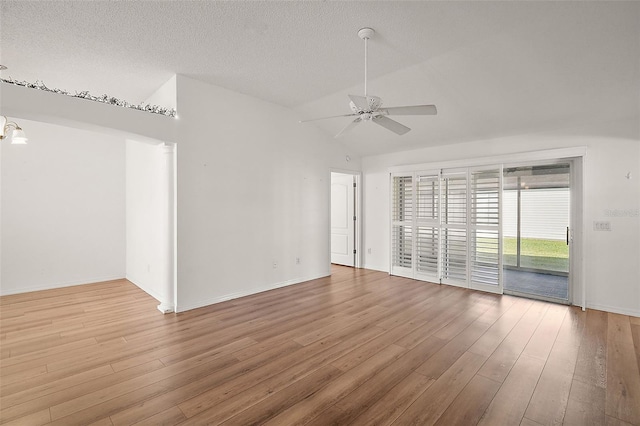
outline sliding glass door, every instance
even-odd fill
[[[570,254],[569,250],[571,189],[570,184],[570,163],[565,163],[553,164],[504,168],[504,199],[502,211],[504,239],[503,261],[505,278],[504,285],[505,293],[518,294],[567,303],[569,298],[569,274]]]

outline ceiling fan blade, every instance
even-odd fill
[[[381,115],[382,116],[377,116],[372,119],[373,122],[399,135],[403,135],[412,129],[400,123],[385,116]]]
[[[337,134],[335,135],[335,139],[336,138],[348,132],[359,123],[363,120],[359,117],[352,121],[346,126]]]
[[[378,111],[386,115],[437,115],[437,109],[435,105],[416,105],[414,106],[402,106],[396,107],[380,108]]]
[[[369,111],[370,109],[369,103],[366,97],[354,95],[348,95],[349,98],[357,108],[361,111]]]
[[[333,118],[346,117],[355,116],[359,114],[351,113],[353,114],[348,114],[332,116],[319,118],[303,120],[298,121],[301,123],[316,121],[328,119]]]

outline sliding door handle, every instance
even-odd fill
[[[570,232],[569,227],[566,227],[566,245],[569,245],[570,239]]]

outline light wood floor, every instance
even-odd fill
[[[0,423],[27,425],[222,424],[237,425],[259,424],[276,425],[312,424],[523,425],[553,424],[640,425],[640,318],[589,310],[585,313],[576,308],[413,281],[373,271],[333,267],[333,276],[180,314],[162,315],[156,308],[157,302],[126,280],[0,298],[1,349]]]

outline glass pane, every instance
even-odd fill
[[[517,237],[518,215],[518,207],[517,202],[518,194],[516,190],[503,190],[502,207],[503,246],[503,266],[511,266],[516,267],[518,263],[517,260]]]
[[[413,200],[412,176],[397,176],[393,178],[393,209],[392,213],[394,221],[412,221],[413,204]]]
[[[442,278],[447,279],[454,280],[462,282],[466,281],[466,262],[467,258],[466,237],[466,229],[443,229],[442,252]]]
[[[569,273],[569,247],[566,243],[566,234],[569,223],[569,203],[570,197],[569,188],[549,188],[525,189],[521,193],[521,227],[520,266],[533,269]]]
[[[499,234],[497,230],[492,231],[488,230],[476,231],[472,234],[471,249],[471,280],[476,283],[499,286]]]
[[[422,273],[437,275],[438,269],[438,228],[434,227],[418,227],[417,242],[417,270]]]
[[[570,164],[553,164],[552,165],[521,167],[504,169],[502,218],[503,222],[503,246],[504,286],[505,290],[553,299],[568,300],[569,247],[566,240],[568,227],[570,222]]]
[[[438,219],[439,176],[419,176],[417,183],[417,192],[418,214],[418,219],[434,220]]]
[[[477,225],[492,225],[497,226],[499,223],[499,200],[501,188],[500,185],[500,170],[489,170],[485,171],[477,171],[472,173],[471,209],[471,216],[472,224]]]
[[[392,258],[393,266],[411,268],[412,266],[412,237],[411,226],[393,226],[392,243]]]
[[[443,219],[443,223],[448,224],[466,224],[467,204],[467,183],[466,174],[462,174],[457,176],[447,176],[443,178],[443,213],[445,216]]]

